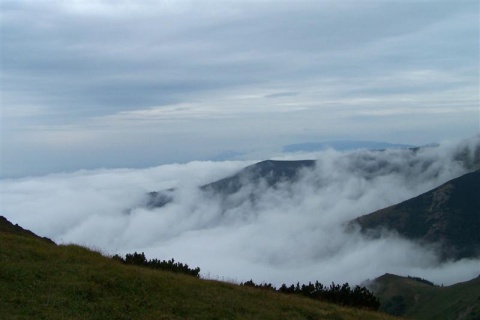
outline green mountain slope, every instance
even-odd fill
[[[480,169],[450,181],[426,193],[398,204],[355,219],[354,222],[359,224],[363,232],[378,236],[382,228],[393,230],[406,238],[426,243],[441,244],[441,253],[444,260],[476,257],[480,256],[480,206]]]
[[[194,277],[144,268],[126,265],[98,253],[76,245],[57,245],[9,223],[6,219],[0,219],[0,319],[394,319],[385,314],[348,308],[304,298],[282,294],[215,281],[202,280]]]
[[[480,319],[480,277],[468,281],[445,287],[438,287],[416,279],[403,277],[390,274],[386,274],[372,281],[370,287],[380,299],[381,303],[380,309],[387,312],[398,315],[404,315],[416,319],[451,319],[476,320]]]

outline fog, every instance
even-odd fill
[[[111,255],[143,251],[148,258],[168,259],[172,258],[201,268],[203,277],[239,282],[251,280],[276,284],[315,281],[360,283],[387,273],[422,277],[439,284],[446,285],[470,279],[480,274],[480,260],[474,260],[440,263],[436,255],[435,247],[425,248],[387,232],[379,239],[366,239],[356,230],[346,231],[345,224],[352,219],[421,194],[471,170],[457,158],[462,152],[472,163],[474,151],[480,144],[478,136],[463,141],[445,142],[436,147],[423,148],[416,151],[397,149],[378,151],[339,152],[332,150],[306,154],[281,154],[276,159],[316,159],[318,164],[312,169],[303,169],[298,180],[293,183],[283,182],[271,188],[265,182],[251,183],[245,181],[241,191],[228,196],[202,192],[198,187],[233,174],[256,161],[197,162],[167,165],[144,169],[104,169],[26,178],[1,180],[1,215],[42,236],[48,237],[59,243],[78,243]],[[147,192],[166,190],[174,187],[173,201],[160,208],[147,208],[145,204]]]

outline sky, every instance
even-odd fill
[[[232,157],[237,160],[266,159],[277,153],[287,144],[339,140],[365,140],[418,145],[472,136],[480,132],[479,11],[478,1],[294,1],[172,1],[2,0],[0,6],[1,51],[0,56],[0,178],[17,178],[100,168],[144,168],[167,164]]]
[[[459,154],[466,155],[470,164],[475,153],[480,154],[480,141],[477,137],[420,149],[416,152],[406,149],[392,149],[381,152],[362,150],[350,152],[326,150],[308,156],[317,160],[316,165],[301,172],[297,181],[280,183],[274,188],[268,188],[264,181],[246,180],[239,191],[226,197],[201,191],[198,187],[233,174],[252,163],[247,161],[200,161],[137,169],[98,169],[15,179],[3,179],[0,213],[12,222],[61,244],[76,243],[108,255],[144,252],[148,259],[174,259],[193,267],[200,267],[202,277],[238,283],[251,280],[279,285],[312,281],[359,284],[387,273],[425,278],[437,284],[449,285],[477,277],[480,273],[480,259],[440,262],[436,245],[422,246],[385,230],[381,238],[373,239],[361,235],[357,229],[344,228],[354,218],[411,198],[438,186],[471,170],[459,161]],[[175,187],[172,201],[161,208],[146,207],[148,191],[166,191]],[[294,155],[303,160],[305,155]]]

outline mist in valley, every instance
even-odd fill
[[[315,166],[302,168],[296,179],[281,181],[272,186],[265,179],[243,178],[241,187],[236,193],[224,194],[201,190],[202,186],[234,174],[257,161],[199,161],[140,169],[104,169],[17,179],[2,179],[1,213],[11,221],[60,243],[78,243],[110,255],[144,251],[147,258],[172,259],[201,267],[203,277],[238,282],[250,280],[275,284],[315,281],[358,284],[386,273],[417,276],[446,285],[470,279],[480,274],[480,259],[440,262],[435,246],[425,247],[387,231],[378,239],[366,238],[355,228],[347,227],[348,222],[355,218],[414,197],[472,170],[480,144],[478,136],[466,140],[442,143],[438,146],[415,149],[390,149],[379,151],[362,150],[347,152],[329,150],[313,153],[280,154],[276,160],[316,159]],[[146,206],[149,192],[170,190],[171,201],[160,208]]]

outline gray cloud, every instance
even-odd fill
[[[353,218],[416,196],[466,172],[466,168],[456,160],[455,155],[465,148],[472,150],[479,147],[477,136],[469,140],[441,144],[439,148],[427,148],[414,153],[407,150],[388,150],[384,152],[359,151],[351,153],[339,153],[331,150],[309,155],[317,160],[317,166],[312,170],[305,170],[301,179],[295,184],[281,184],[276,188],[266,188],[265,184],[248,184],[226,202],[200,192],[198,186],[230,175],[252,162],[193,162],[181,165],[169,165],[137,170],[98,170],[31,178],[2,180],[2,214],[12,221],[59,242],[74,242],[94,247],[111,254],[144,251],[148,257],[165,259],[170,257],[202,268],[206,276],[221,276],[239,281],[251,279],[276,283],[314,280],[358,283],[368,278],[373,278],[386,272],[424,277],[437,283],[447,284],[472,278],[480,273],[478,260],[469,260],[440,264],[435,254],[435,248],[426,248],[389,234],[378,240],[365,239],[356,232],[346,233],[342,225]],[[163,208],[149,209],[142,206],[147,191],[176,188],[174,201]],[[249,194],[252,190],[257,196],[256,201],[250,201]],[[284,159],[308,155],[284,155]]]
[[[320,73],[325,77],[382,75],[385,71],[408,70],[413,66],[423,69],[453,67],[468,67],[476,60],[475,33],[465,34],[469,21],[476,18],[468,7],[443,4],[435,5],[425,2],[403,4],[370,2],[345,6],[327,2],[314,3],[302,2],[299,6],[283,3],[243,3],[231,4],[233,8],[220,7],[214,2],[198,5],[181,2],[170,7],[163,5],[114,6],[105,2],[93,13],[81,11],[82,4],[71,5],[57,1],[39,2],[22,1],[15,5],[10,2],[5,3],[3,25],[4,41],[2,69],[7,81],[7,98],[16,92],[28,90],[30,99],[47,102],[52,106],[66,108],[73,114],[72,105],[78,106],[89,115],[162,104],[187,98],[196,92],[238,85],[262,83],[276,79],[284,82],[312,76]],[[447,43],[436,40],[446,28],[456,36]],[[388,59],[391,54],[402,55],[401,64]],[[448,57],[448,64],[442,56],[447,45],[453,51]],[[372,58],[378,61],[371,67]],[[405,49],[417,51],[405,53]],[[456,52],[462,52],[461,60]]]
[[[147,161],[149,165],[209,157],[207,153],[193,152],[174,157],[177,147],[183,150],[196,149],[188,140],[204,136],[204,144],[222,146],[208,153],[212,155],[228,150],[246,153],[245,146],[256,145],[261,149],[271,145],[280,146],[314,136],[322,140],[357,138],[378,140],[378,136],[395,138],[395,142],[415,144],[467,136],[478,132],[478,2],[467,1],[460,6],[443,2],[384,2],[370,1],[339,3],[334,1],[262,2],[241,1],[225,4],[215,1],[141,2],[26,1],[2,1],[2,54],[1,58],[2,130],[3,176],[15,176],[94,167],[82,154],[92,146],[97,151],[99,161],[96,166],[141,166],[142,158],[156,157],[157,162]],[[125,118],[125,112],[145,111],[154,108],[179,108],[192,103],[202,114],[201,120],[186,112],[177,117],[175,124]],[[59,131],[70,137],[91,137],[81,141],[74,139],[75,148],[65,142],[57,148],[51,148],[52,136],[57,137]],[[152,136],[158,137],[150,149],[167,150],[154,156],[136,147]],[[116,150],[98,148],[96,140],[109,147],[123,141],[135,137],[134,142]],[[176,136],[176,142],[166,146],[156,141],[167,141],[180,130],[189,134],[189,139]],[[68,158],[70,154],[79,154],[75,167],[55,159]],[[120,115],[124,117],[122,123],[105,122]],[[221,125],[217,119],[219,113],[230,118]],[[134,161],[121,161],[135,153],[140,155]],[[41,165],[30,160],[33,154],[43,155],[35,157]],[[437,115],[448,107],[448,115]],[[297,95],[277,95],[294,91]]]

